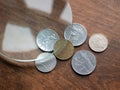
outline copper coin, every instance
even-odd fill
[[[61,60],[66,60],[70,58],[73,54],[74,52],[74,46],[73,45],[70,41],[63,39],[59,40],[55,43],[54,49],[54,53],[57,58]]]

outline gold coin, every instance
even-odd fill
[[[63,39],[59,40],[55,43],[54,49],[54,53],[57,58],[61,60],[66,60],[70,58],[73,54],[74,52],[74,46],[73,45],[70,41]]]

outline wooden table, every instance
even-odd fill
[[[73,22],[82,24],[87,28],[88,32],[88,38],[86,42],[81,46],[76,48],[75,51],[79,50],[83,50],[83,49],[92,51],[90,49],[88,45],[88,41],[90,36],[95,33],[102,33],[106,35],[109,41],[109,45],[106,51],[101,53],[97,53],[93,52],[95,55],[97,59],[97,66],[95,70],[91,75],[85,76],[81,76],[77,74],[71,69],[70,62],[71,59],[67,61],[58,61],[57,68],[56,66],[55,70],[50,73],[46,73],[46,74],[38,72],[35,67],[33,63],[25,64],[16,63],[10,62],[2,57],[0,59],[0,90],[120,90],[120,0],[69,0],[70,3],[72,8],[73,14],[73,18],[74,18]],[[9,12],[16,11],[16,4],[14,3],[11,4],[10,1],[15,1],[13,0],[0,0],[0,26],[1,30],[0,29],[0,34],[2,34],[2,30],[4,27],[4,25],[8,19],[12,19],[17,22],[21,24],[23,23],[26,25],[36,25],[35,29],[39,28],[34,21],[35,20],[37,19],[34,18],[33,21],[29,19],[29,16],[27,17],[28,19],[25,19],[26,21],[19,20],[14,18],[10,18],[11,14],[7,13]],[[13,12],[16,13],[14,14],[19,16],[19,18],[24,19],[19,14],[19,12]],[[9,9],[8,10],[7,5],[13,6],[13,9]],[[21,3],[19,3],[20,6],[25,6]],[[29,24],[24,23],[28,20]],[[32,13],[27,13],[27,15],[28,15]],[[21,11],[20,13],[25,13]],[[4,4],[2,3],[1,2],[4,2]],[[34,17],[34,13],[33,16]]]

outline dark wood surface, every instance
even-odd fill
[[[87,41],[81,46],[74,49],[76,50],[74,51],[86,49],[84,50],[90,50],[88,44],[88,40],[91,35],[95,33],[102,33],[106,35],[109,41],[109,45],[106,51],[101,53],[97,53],[93,52],[95,55],[97,59],[97,66],[95,70],[91,75],[85,76],[81,76],[75,73],[74,72],[71,68],[70,61],[71,59],[67,61],[58,61],[57,68],[56,66],[55,70],[50,73],[46,73],[46,74],[40,72],[35,69],[34,63],[21,64],[21,63],[12,62],[2,57],[0,59],[0,90],[120,90],[120,0],[69,0],[70,3],[72,8],[73,14],[74,22],[83,24],[87,29],[88,31],[88,37]],[[52,18],[53,16],[52,21],[50,19],[49,21],[49,16],[45,16],[48,17],[48,18],[39,17],[39,13],[35,13],[37,12],[32,10],[26,9],[25,5],[20,1],[22,0],[18,0],[18,4],[14,3],[14,0],[0,0],[0,34],[2,38],[2,36],[3,31],[1,30],[4,30],[6,22],[11,21],[13,21],[19,24],[27,26],[31,26],[32,29],[36,30],[40,28],[41,28],[39,25],[42,24],[42,28],[43,28],[47,26],[57,29],[55,28],[63,29],[66,27],[66,23],[58,23],[59,21],[56,23],[55,19],[57,18],[54,13],[57,11],[53,11]],[[64,31],[60,30],[57,30],[59,34],[63,37],[62,32]],[[45,22],[43,22],[37,22],[41,20]],[[16,19],[14,15],[18,17]],[[62,12],[59,10],[57,17],[59,12]],[[22,15],[24,15],[24,19],[23,17]],[[31,14],[33,18],[31,18]],[[44,25],[44,23],[46,23],[46,25]],[[34,52],[38,53],[37,51]],[[59,4],[61,4],[60,1]],[[28,56],[27,53],[26,56]]]

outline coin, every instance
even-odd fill
[[[42,72],[50,72],[51,71],[56,67],[57,61],[55,57],[52,53],[41,53],[37,58],[37,60],[35,60],[35,65],[38,70]]]
[[[84,43],[87,38],[87,32],[86,28],[82,25],[80,24],[74,23],[70,25],[65,29],[64,34],[64,38],[72,42],[73,46],[78,46]]]
[[[54,53],[57,58],[61,60],[67,60],[68,59],[73,55],[74,51],[74,47],[70,41],[63,39],[58,40],[55,44],[54,49]]]
[[[105,50],[108,46],[108,41],[105,35],[98,33],[99,34],[94,34],[90,37],[89,41],[89,45],[92,50],[96,52],[101,52]]]
[[[57,33],[51,29],[47,28],[48,29],[45,29],[39,32],[37,36],[36,43],[37,41],[37,44],[41,50],[46,51],[53,51],[54,45],[55,44],[58,39],[59,41],[59,37]]]
[[[93,72],[96,66],[96,57],[89,51],[85,50],[81,50],[81,51],[76,52],[72,59],[72,62],[71,62],[73,70],[77,73],[81,75],[87,75]]]

